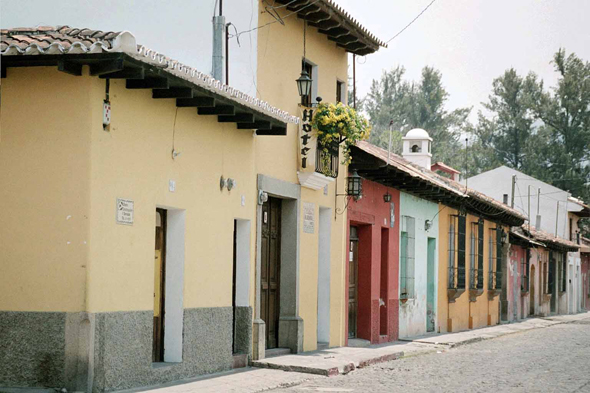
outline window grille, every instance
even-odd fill
[[[557,254],[557,258],[558,268],[560,271],[560,289],[559,287],[560,292],[565,292],[566,290],[566,266],[567,262],[565,257],[563,253],[559,252]]]
[[[466,273],[466,258],[465,254],[466,236],[466,217],[458,215],[450,215],[449,236],[449,245],[448,249],[449,265],[449,289],[465,289]]]
[[[402,222],[400,252],[400,299],[407,299],[414,298],[415,250],[415,218],[408,216],[402,216]]]
[[[471,223],[470,248],[470,289],[483,289],[483,248],[484,223],[482,219],[481,221]]]
[[[502,281],[502,273],[501,269],[502,265],[502,233],[503,231],[501,227],[490,228],[489,239],[489,283],[488,287],[490,290],[501,289]]]
[[[521,292],[525,293],[529,291],[529,284],[530,286],[529,280],[530,258],[530,249],[526,249],[525,254],[526,258],[521,258]]]
[[[549,254],[546,252],[541,252],[540,255],[542,266],[542,270],[543,274],[542,279],[542,288],[543,294],[549,294],[548,276]]]
[[[548,269],[548,293],[552,293],[554,288],[555,265],[555,261],[553,252],[551,251],[549,252]]]

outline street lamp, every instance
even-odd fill
[[[311,92],[312,80],[306,70],[302,70],[300,77],[296,80],[300,97],[310,96]]]
[[[362,196],[362,178],[358,174],[358,173],[355,169],[350,177],[347,178],[347,196],[354,197],[356,200]]]

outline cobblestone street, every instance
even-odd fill
[[[356,370],[348,374],[330,378],[312,380],[295,387],[272,390],[284,392],[439,392],[590,392],[590,319],[582,321],[529,331],[426,355],[406,358]]]

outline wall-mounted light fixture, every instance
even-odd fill
[[[347,196],[352,197],[359,200],[362,196],[362,178],[358,174],[357,170],[353,170],[353,172],[347,179]]]
[[[362,178],[358,174],[357,170],[353,170],[352,174],[347,177],[347,185],[345,194],[336,194],[336,196],[347,196],[346,201],[344,206],[342,209],[338,208],[335,209],[335,216],[338,214],[343,214],[347,208],[351,198],[358,200],[362,198]]]
[[[265,192],[261,190],[259,190],[258,193],[258,204],[261,205],[268,201],[268,194]]]
[[[383,199],[385,203],[387,203],[391,202],[392,196],[387,190],[386,194],[383,195]]]
[[[508,241],[508,233],[502,229],[500,229],[501,231],[501,240],[502,244],[506,244]]]
[[[425,219],[425,226],[424,224],[425,231],[429,231],[429,230],[432,226],[432,221],[427,219],[426,221]]]
[[[312,80],[306,70],[303,69],[299,78],[296,80],[299,94],[300,98],[301,97],[307,96],[311,94]]]

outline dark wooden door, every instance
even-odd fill
[[[165,275],[166,267],[165,263],[166,231],[166,210],[162,209],[156,209],[155,248],[154,277],[154,308],[153,331],[153,339],[152,362],[164,362],[164,329],[165,307]]]
[[[281,199],[270,198],[267,202],[263,204],[262,208],[261,227],[262,229],[261,244],[261,318],[265,321],[266,327],[266,349],[277,348],[278,344],[279,299],[280,291],[280,255],[281,233],[280,229],[281,223]]]
[[[358,244],[357,227],[350,227],[349,261],[349,274],[348,297],[348,338],[357,338],[357,320],[358,298]]]

